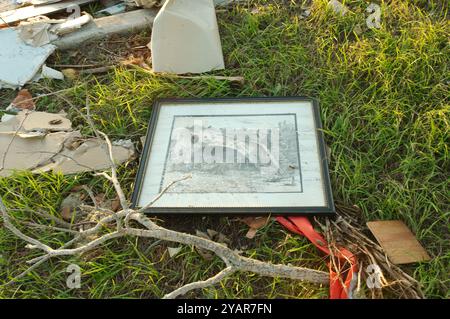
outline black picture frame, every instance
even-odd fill
[[[280,102],[284,101],[293,102],[312,102],[314,121],[317,129],[316,133],[317,143],[319,151],[321,172],[325,195],[326,206],[311,206],[303,207],[299,206],[291,207],[197,207],[193,208],[189,207],[150,207],[145,210],[146,213],[157,215],[162,214],[166,215],[170,214],[177,215],[183,214],[196,215],[269,215],[317,215],[326,216],[335,214],[335,209],[329,174],[328,162],[321,122],[319,104],[317,100],[313,98],[302,96],[290,96],[286,97],[236,97],[216,98],[163,98],[155,100],[153,104],[144,145],[134,185],[131,202],[132,208],[137,208],[145,173],[147,169],[149,155],[151,150],[157,122],[161,107],[166,103],[177,104],[221,103],[264,102]]]

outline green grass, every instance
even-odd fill
[[[146,131],[152,103],[158,97],[280,96],[301,95],[319,98],[326,141],[331,150],[330,172],[335,200],[360,206],[367,220],[401,219],[410,227],[433,258],[431,262],[403,267],[420,282],[427,297],[450,298],[449,192],[448,188],[449,92],[450,30],[447,1],[382,1],[382,27],[378,30],[369,30],[365,24],[367,1],[345,1],[352,12],[341,18],[326,9],[326,1],[314,1],[310,18],[300,19],[300,1],[260,1],[217,12],[227,69],[216,74],[245,77],[245,85],[237,85],[222,81],[176,79],[150,75],[142,71],[119,68],[105,76],[81,78],[74,83],[42,82],[52,90],[77,86],[63,95],[77,107],[83,110],[86,94],[90,97],[93,116],[98,127],[113,138],[132,138],[136,143]],[[110,242],[87,256],[51,260],[13,285],[0,287],[0,297],[58,298],[81,297],[160,297],[183,283],[205,278],[224,266],[218,258],[206,262],[192,247],[185,247],[174,259],[168,256],[166,242],[127,238]],[[305,239],[291,234],[273,222],[260,231],[254,240],[244,239],[246,227],[231,218],[180,218],[165,219],[164,226],[191,232],[212,228],[230,237],[234,248],[244,250],[245,255],[274,262],[295,264],[325,270],[322,257]],[[43,222],[32,212],[40,208],[58,216],[60,203],[73,185],[89,184],[96,192],[104,192],[110,197],[114,196],[112,187],[102,179],[86,174],[78,176],[20,174],[0,180],[0,193],[16,218]],[[327,298],[327,288],[298,282],[238,273],[215,287],[189,293],[188,297],[223,298]],[[0,286],[26,268],[25,261],[39,253],[24,249],[24,243],[4,228],[0,228]],[[38,100],[38,110],[67,110],[75,125],[90,133],[89,128],[77,114],[69,109],[66,101],[52,95]],[[67,264],[74,262],[83,269],[81,289],[70,290],[65,286]],[[131,192],[138,162],[134,161],[120,168],[120,178],[129,197]],[[66,234],[52,235],[46,231],[26,229],[27,233],[41,238],[47,243],[57,245],[68,239]],[[13,95],[10,91],[0,91],[1,103],[7,105]],[[41,83],[30,87],[33,93],[46,92]],[[59,53],[56,62],[68,58]]]

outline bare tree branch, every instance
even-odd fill
[[[190,283],[183,286],[164,296],[163,299],[174,299],[179,296],[183,295],[192,290],[204,288],[215,285],[228,276],[234,273],[236,270],[233,266],[229,266],[218,273],[214,276],[207,279],[207,280]]]

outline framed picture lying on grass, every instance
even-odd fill
[[[330,214],[335,212],[331,191],[318,105],[315,100],[301,97],[284,97],[279,98],[175,99],[164,99],[155,101],[138,172],[132,201],[135,207],[147,207],[148,213],[257,214]]]

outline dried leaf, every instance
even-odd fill
[[[17,95],[11,103],[11,107],[18,108],[16,109],[21,109],[34,110],[35,108],[35,104],[33,100],[32,101],[32,96],[27,89],[23,89],[19,91]]]
[[[269,217],[247,217],[245,218],[239,219],[250,227],[246,235],[247,238],[252,239],[254,238],[258,229],[263,227],[268,223]]]
[[[116,196],[111,202],[111,210],[115,212],[119,211],[121,207],[121,203],[120,202],[119,197],[117,194]]]
[[[104,193],[100,193],[95,196],[94,197],[95,200],[97,205],[101,207],[104,207],[105,198],[105,194]]]
[[[79,74],[80,73],[76,70],[72,68],[66,68],[68,69],[64,69],[61,71],[62,73],[65,77],[66,78],[70,80],[76,80],[78,78]]]

